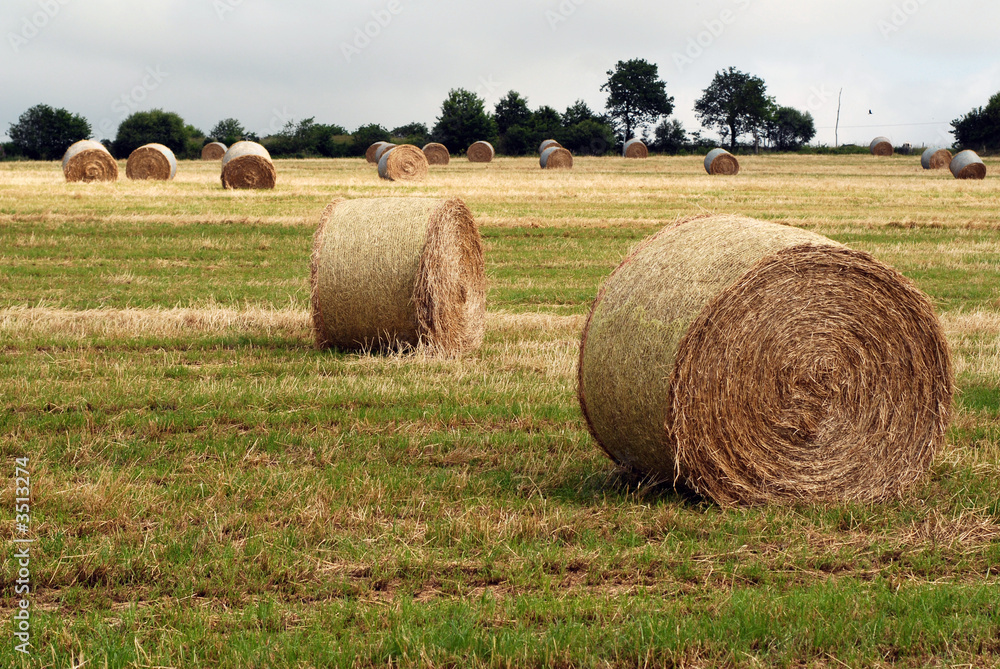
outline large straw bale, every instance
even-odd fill
[[[545,150],[552,147],[563,147],[557,140],[552,139],[548,139],[540,143],[539,149],[539,154],[544,153]]]
[[[984,179],[987,172],[985,164],[975,152],[970,150],[964,150],[955,155],[949,166],[951,171],[955,178],[960,179]]]
[[[648,148],[639,138],[633,138],[626,142],[623,149],[623,157],[631,159],[644,159],[648,158]]]
[[[211,142],[203,147],[201,155],[201,159],[207,161],[218,161],[223,159],[228,149],[226,145],[220,142]]]
[[[81,140],[70,146],[64,154],[62,165],[66,180],[70,182],[113,182],[117,180],[119,175],[118,163],[102,143],[91,140]]]
[[[924,170],[936,169],[940,169],[949,167],[952,160],[952,155],[950,151],[944,148],[930,147],[924,151],[921,157],[921,164]]]
[[[384,179],[394,181],[417,181],[425,179],[428,174],[428,161],[423,151],[415,146],[411,145],[402,145],[393,147],[382,153],[378,166],[379,176]]]
[[[550,146],[540,155],[540,166],[544,169],[571,169],[573,166],[573,157],[570,151],[561,147]]]
[[[479,163],[491,163],[495,155],[494,147],[489,142],[483,141],[477,141],[470,146],[467,150],[467,157],[470,162]]]
[[[460,199],[382,198],[335,201],[325,209],[315,236],[311,264],[313,322],[317,346],[350,350],[395,349],[421,345],[448,356],[479,347],[485,328],[486,283],[481,237],[471,213]]]
[[[425,145],[422,150],[426,158],[429,165],[448,165],[450,162],[450,154],[446,146],[440,143],[431,142]]]
[[[704,166],[708,174],[713,175],[736,175],[739,171],[739,163],[736,157],[724,149],[720,148],[715,148],[708,153],[704,161]]]
[[[894,497],[926,473],[936,450],[943,445],[952,407],[953,376],[948,345],[929,300],[908,278],[864,253],[851,250],[811,232],[736,216],[721,215],[690,219],[671,225],[641,244],[605,282],[585,324],[579,362],[579,400],[593,436],[614,461],[652,478],[689,488],[723,505],[826,500],[866,502]]]
[[[370,145],[366,151],[365,155],[367,163],[377,164],[378,161],[376,157],[376,152],[377,154],[379,148],[386,144],[389,144],[389,142],[380,141],[374,143]]]
[[[177,160],[171,149],[164,145],[155,143],[151,143],[138,148],[130,154],[126,164],[126,174],[129,179],[136,180],[170,180],[175,177],[177,169]]]
[[[890,140],[885,137],[881,136],[873,139],[870,145],[871,155],[883,157],[892,156],[894,152],[893,146]]]
[[[385,152],[389,151],[397,146],[397,144],[390,142],[383,142],[374,150],[374,161],[377,166]]]
[[[221,178],[223,186],[228,189],[271,189],[275,187],[276,181],[276,171],[268,151],[260,144],[248,141],[240,141],[229,148],[222,161],[222,171]]]

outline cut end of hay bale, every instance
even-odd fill
[[[323,213],[314,241],[311,263],[312,306],[314,331],[318,347],[351,350],[390,350],[422,346],[442,355],[453,355],[475,349],[481,344],[485,328],[486,283],[481,238],[471,212],[460,199],[383,198],[334,201]]]
[[[950,163],[949,167],[954,177],[958,179],[969,179],[980,180],[985,178],[987,172],[985,164],[975,152],[970,150],[965,150],[956,154]]]
[[[736,157],[724,149],[720,148],[716,148],[709,152],[704,161],[704,165],[708,174],[713,175],[734,175],[738,174],[740,168],[739,163]]]
[[[648,158],[648,148],[640,139],[634,138],[625,143],[623,151],[623,157],[630,159],[644,159]]]
[[[938,148],[932,147],[925,150],[921,157],[921,164],[924,170],[928,170],[941,169],[949,167],[953,157],[950,151],[944,148]]]
[[[161,144],[152,143],[141,147],[131,153],[126,164],[126,174],[129,179],[136,180],[170,180],[175,177],[177,169],[177,160],[171,149]]]
[[[882,157],[892,156],[894,153],[893,145],[889,139],[885,137],[877,137],[870,143],[870,150],[872,155]]]
[[[675,223],[641,244],[605,283],[585,325],[579,365],[579,397],[590,429],[604,450],[618,463],[657,479],[681,484],[723,505],[832,501],[865,502],[895,497],[925,474],[944,438],[951,414],[953,375],[947,341],[928,298],[906,277],[864,253],[850,250],[813,233],[734,216],[711,216]]]
[[[207,161],[218,161],[223,159],[228,149],[226,145],[220,142],[212,142],[203,147],[201,155],[201,159]]]
[[[446,146],[442,144],[433,142],[425,145],[422,149],[429,165],[436,165],[441,166],[450,164],[450,154]]]
[[[370,145],[366,151],[365,155],[367,163],[377,164],[378,160],[376,157],[376,154],[379,148],[389,142],[380,141],[374,143]]]
[[[273,189],[276,184],[276,170],[269,154],[263,146],[255,142],[241,141],[229,148],[222,161],[222,171],[221,178],[223,186],[228,189]]]
[[[118,163],[102,143],[91,140],[81,140],[70,146],[64,155],[62,163],[65,178],[69,182],[113,182],[117,180],[119,175]]]
[[[491,163],[495,155],[494,148],[489,142],[481,141],[477,141],[470,146],[467,150],[467,157],[470,162],[479,163]]]
[[[542,169],[571,169],[573,166],[573,157],[571,152],[564,148],[560,147],[553,147],[549,146],[540,156],[540,165]]]
[[[379,176],[383,179],[393,181],[418,181],[426,179],[428,172],[428,162],[423,151],[415,146],[411,145],[392,146],[381,155],[378,166]]]
[[[539,154],[544,153],[545,150],[552,147],[562,147],[562,145],[557,141],[553,139],[549,139],[542,141],[539,147]]]

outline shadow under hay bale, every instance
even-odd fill
[[[91,140],[81,140],[70,146],[64,155],[62,165],[65,178],[67,182],[112,182],[117,181],[119,174],[118,163],[102,143]]]
[[[493,146],[489,142],[481,141],[477,141],[470,146],[467,150],[467,157],[470,162],[479,163],[490,163],[494,159],[495,153]]]
[[[222,171],[221,178],[223,186],[227,189],[274,189],[276,182],[276,171],[268,151],[258,143],[246,141],[240,141],[230,147],[222,161]]]
[[[311,262],[312,310],[315,339],[319,347],[352,350],[389,350],[424,345],[441,354],[452,355],[475,349],[481,344],[485,328],[486,281],[481,236],[470,211],[460,199],[383,198],[334,201],[323,213],[314,240]]]
[[[925,150],[921,157],[921,166],[926,170],[940,169],[949,167],[952,160],[952,155],[950,151],[944,148],[931,147]]]
[[[571,169],[573,166],[573,157],[571,152],[564,148],[560,147],[550,146],[540,155],[540,165],[542,169]]]
[[[446,146],[440,143],[436,143],[432,142],[425,145],[422,149],[429,165],[443,166],[450,164],[450,154]]]
[[[704,162],[704,166],[708,175],[734,175],[738,174],[740,168],[739,163],[736,157],[724,149],[717,148],[710,151],[706,156]]]
[[[126,164],[126,174],[129,179],[136,180],[159,180],[164,181],[171,180],[175,177],[177,169],[177,160],[171,149],[162,144],[152,143],[138,148],[130,154]]]
[[[882,157],[892,156],[894,152],[893,146],[891,142],[888,138],[880,136],[873,139],[870,145],[870,151],[872,155]]]
[[[383,179],[393,181],[419,181],[425,179],[428,174],[428,161],[423,151],[415,146],[411,145],[401,145],[392,147],[382,153],[378,166],[378,174]]]
[[[975,152],[970,150],[965,150],[956,154],[950,163],[949,167],[954,177],[958,179],[971,179],[980,180],[985,178],[987,171],[985,164]]]
[[[953,375],[947,341],[928,298],[905,276],[869,256],[807,231],[736,216],[707,216],[674,223],[639,245],[603,285],[584,327],[579,363],[579,399],[590,430],[602,448],[618,464],[664,481],[679,482],[722,505],[832,501],[878,501],[896,496],[926,473],[936,450],[943,445],[952,407]]]
[[[203,147],[201,155],[201,159],[205,161],[218,161],[223,159],[228,149],[226,145],[220,142],[212,142]]]
[[[630,159],[644,159],[648,158],[648,148],[640,139],[634,138],[625,143],[623,150],[623,157]]]
[[[545,150],[552,147],[562,147],[562,145],[557,141],[553,139],[549,139],[542,141],[539,147],[539,154],[544,153]]]

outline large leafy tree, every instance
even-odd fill
[[[354,131],[349,149],[350,154],[356,156],[363,156],[368,148],[374,143],[382,141],[390,141],[390,132],[380,124],[368,124],[358,128]]]
[[[966,114],[950,122],[954,130],[956,147],[984,150],[1000,149],[1000,92],[992,96],[985,107],[974,108]]]
[[[218,122],[210,132],[210,136],[214,141],[218,141],[227,145],[231,145],[245,138],[248,132],[241,123],[236,118],[227,118]]]
[[[11,124],[8,133],[14,146],[22,155],[35,160],[53,160],[61,158],[70,145],[82,139],[88,139],[91,135],[91,127],[88,121],[81,116],[72,114],[63,108],[55,109],[43,103],[26,110],[19,118],[18,122]]]
[[[148,111],[135,112],[120,123],[113,145],[116,156],[120,158],[127,158],[135,149],[148,143],[159,143],[168,147],[176,154],[180,155],[185,152],[189,131],[183,120],[178,114],[157,109]]]
[[[512,90],[494,106],[494,119],[497,125],[498,132],[503,135],[513,126],[528,126],[532,113],[528,106],[528,100],[515,91]]]
[[[815,136],[816,132],[813,117],[809,112],[803,112],[790,107],[778,107],[773,112],[767,123],[767,134],[774,147],[780,150],[795,150],[807,143]]]
[[[445,144],[453,153],[464,152],[466,148],[476,141],[496,142],[498,134],[496,121],[486,112],[484,100],[474,93],[465,89],[452,89],[443,104],[441,113],[431,134],[435,141]]]
[[[680,120],[675,118],[671,119],[664,119],[655,129],[653,147],[655,150],[662,151],[669,154],[675,154],[682,149],[687,141],[687,134]]]
[[[703,127],[717,129],[723,137],[728,137],[731,150],[735,150],[739,136],[748,133],[758,136],[763,133],[774,106],[772,101],[766,94],[766,85],[762,79],[730,67],[726,70],[717,72],[712,82],[695,104],[694,110]]]
[[[657,65],[649,63],[643,59],[633,59],[626,61],[619,61],[614,69],[607,72],[609,79],[601,88],[608,96],[606,105],[612,124],[624,141],[634,136],[638,130],[656,121],[659,117],[671,115],[674,107],[672,98],[666,94],[666,83],[659,78]]]
[[[347,144],[336,141],[336,137],[346,136],[346,130],[340,126],[315,123],[315,116],[296,122],[289,120],[281,131],[269,137],[264,141],[264,145],[273,156],[292,157],[339,157],[347,154]]]

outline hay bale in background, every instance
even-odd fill
[[[271,189],[275,187],[276,181],[276,171],[269,154],[265,148],[258,143],[241,140],[228,149],[222,161],[222,171],[221,178],[223,186],[228,189]]]
[[[814,233],[737,216],[698,217],[671,225],[639,245],[603,285],[584,328],[579,365],[579,400],[592,434],[614,462],[663,481],[680,483],[724,505],[817,500],[868,502],[893,497],[925,474],[937,448],[943,445],[951,413],[953,375],[947,341],[929,300],[908,278],[864,253],[850,250]]]
[[[223,159],[228,149],[226,145],[220,142],[212,142],[203,147],[201,155],[201,159],[207,161],[218,161]]]
[[[117,180],[119,175],[118,163],[102,143],[91,140],[81,140],[70,146],[64,155],[62,162],[65,179],[70,182],[113,182]]]
[[[638,138],[633,138],[626,142],[623,149],[623,157],[631,159],[644,159],[648,158],[648,149],[644,143]]]
[[[369,146],[365,153],[366,161],[369,163],[377,164],[378,161],[376,157],[376,153],[381,146],[389,142],[380,141],[374,143]]]
[[[724,149],[717,148],[710,151],[706,156],[704,162],[704,166],[708,174],[713,175],[736,175],[739,171],[739,163],[736,157]]]
[[[539,154],[544,153],[545,150],[552,147],[562,147],[562,145],[557,141],[553,139],[547,139],[542,142],[539,147]]]
[[[373,348],[382,350],[426,344],[447,355],[475,349],[481,344],[485,328],[486,281],[481,236],[470,211],[460,199],[385,198],[334,201],[323,213],[314,241],[311,262],[312,314],[317,346],[352,350]]]
[[[397,146],[395,143],[387,142],[381,142],[377,147],[374,152],[374,162],[377,166],[385,152]]]
[[[872,155],[883,157],[892,156],[894,152],[893,146],[891,142],[888,138],[880,136],[873,139],[870,145],[870,151]]]
[[[949,167],[952,160],[952,154],[948,149],[931,147],[925,150],[921,157],[921,164],[924,169],[939,169]]]
[[[540,166],[544,169],[571,169],[573,166],[573,157],[570,151],[561,147],[550,146],[540,155]]]
[[[429,165],[448,165],[450,162],[450,154],[446,146],[442,144],[433,142],[425,145],[422,149]]]
[[[428,161],[423,151],[415,146],[411,145],[401,145],[392,147],[382,153],[378,166],[379,176],[384,179],[394,181],[414,181],[426,179],[428,172]]]
[[[467,157],[470,162],[479,163],[491,163],[495,155],[494,149],[489,142],[481,141],[477,141],[470,146],[467,150]]]
[[[130,154],[126,164],[126,174],[129,179],[138,180],[170,180],[175,177],[177,169],[177,162],[174,153],[166,145],[152,143],[138,148]]]
[[[964,150],[955,155],[951,161],[949,166],[952,173],[957,179],[984,179],[987,171],[983,162],[975,152],[970,150]]]

